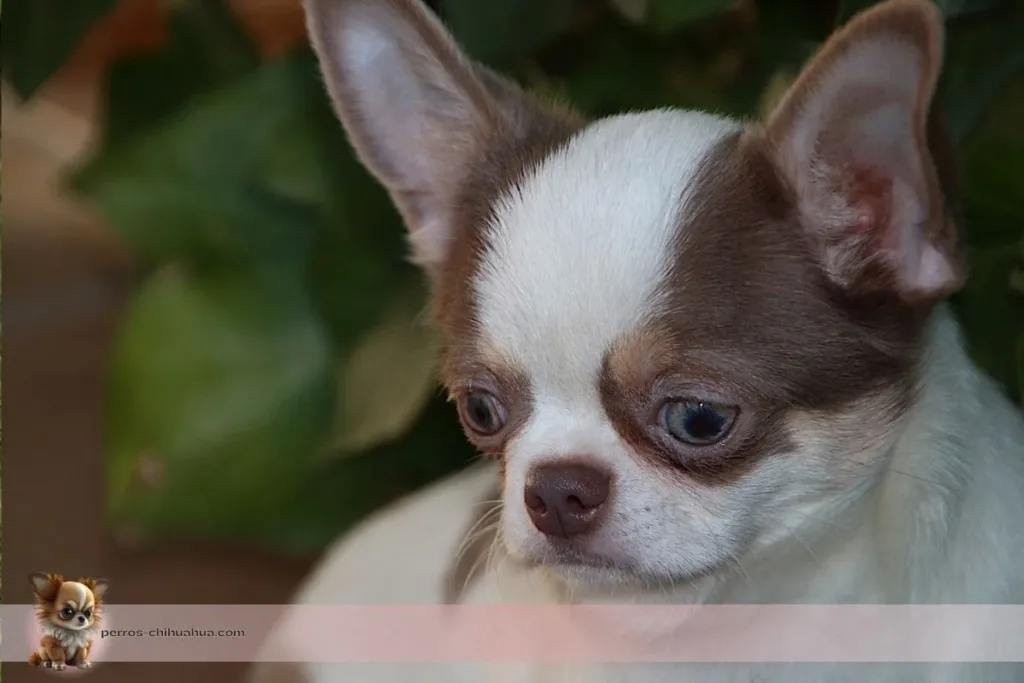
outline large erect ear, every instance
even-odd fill
[[[929,146],[930,107],[941,68],[943,45],[942,14],[930,0],[889,0],[861,13],[831,38],[805,68],[768,118],[765,126],[780,169],[797,196],[800,215],[821,254],[823,267],[835,283],[854,292],[895,294],[907,303],[932,303],[961,287],[965,274],[955,226]]]
[[[449,244],[454,197],[471,163],[494,138],[521,124],[522,108],[533,106],[525,94],[516,87],[467,60],[438,19],[417,0],[304,0],[309,33],[326,81],[329,94],[360,159],[389,191],[410,230],[414,260],[429,268],[442,262]]]
[[[43,600],[52,600],[56,597],[60,587],[64,581],[63,577],[55,574],[38,573],[34,573],[30,575],[30,582],[36,595]]]

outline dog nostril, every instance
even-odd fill
[[[576,496],[572,495],[567,498],[567,509],[573,512],[584,512],[588,507]]]
[[[568,537],[582,534],[592,530],[596,525],[599,511],[606,501],[610,492],[610,478],[607,473],[592,466],[580,463],[564,464],[553,463],[535,468],[529,474],[524,494],[524,501],[532,521],[538,530],[549,536]]]
[[[538,513],[538,514],[542,514],[546,513],[546,506],[542,498],[535,493],[531,493],[528,488],[525,498],[526,505],[529,509]]]

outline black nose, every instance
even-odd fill
[[[550,464],[536,467],[529,473],[525,488],[525,503],[534,526],[545,535],[566,538],[586,533],[594,528],[601,508],[608,498],[610,487],[608,474],[590,465],[574,463],[570,464]]]
[[[83,615],[79,615],[77,618],[80,623],[85,623],[86,619]]]

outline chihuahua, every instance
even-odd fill
[[[546,104],[464,55],[439,20],[416,0],[305,0],[308,27],[331,100],[360,159],[389,192],[409,231],[412,255],[432,285],[432,319],[446,341],[441,373],[470,441],[491,458],[373,517],[332,551],[295,601],[299,603],[810,604],[1020,604],[1024,592],[1024,417],[999,388],[972,365],[946,299],[963,285],[967,273],[951,200],[958,180],[949,142],[931,108],[943,57],[943,16],[930,0],[887,0],[861,13],[829,38],[763,119],[746,123],[707,113],[666,109],[587,120],[564,106]],[[865,681],[992,683],[1024,680],[1024,664],[616,664],[569,668],[525,663],[496,675],[463,665],[305,665],[263,680],[346,681],[651,681],[819,683]]]
[[[30,576],[35,598],[36,615],[43,634],[38,650],[32,653],[29,659],[30,665],[62,670],[67,666],[85,669],[92,666],[88,658],[102,618],[103,598],[108,584],[103,580],[84,578],[74,581],[65,581],[61,575],[36,573]]]

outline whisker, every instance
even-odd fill
[[[501,509],[499,506],[484,513],[470,528],[464,536],[455,554],[454,566],[458,566],[467,552],[481,539],[498,527]],[[470,579],[475,576],[482,557],[478,557],[473,563],[463,583],[459,588],[460,593],[466,588]]]
[[[729,555],[731,559],[731,563],[740,571],[749,587],[753,590],[755,589],[752,579],[738,556],[733,552],[729,550]]]
[[[948,485],[944,484],[943,483],[900,470],[898,470],[891,468],[887,468],[883,471],[890,473],[901,475],[921,482],[931,484],[943,488],[948,488]]]
[[[815,561],[816,565],[821,566],[821,561],[811,548],[802,538],[795,530],[791,530],[795,539],[801,544]]]
[[[814,521],[828,525],[847,532],[854,532],[853,528],[840,524],[824,517],[819,516],[812,513],[800,510],[793,509],[786,512],[794,512]]]

